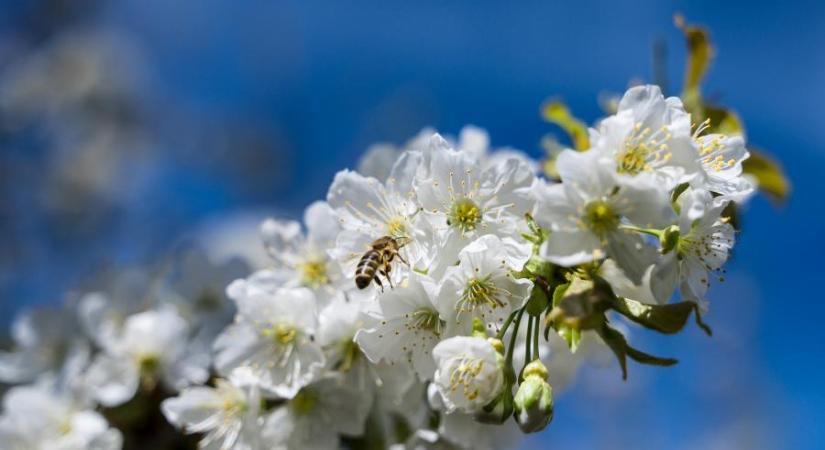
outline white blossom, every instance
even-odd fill
[[[50,384],[40,384],[16,387],[5,393],[3,400],[3,412],[0,416],[0,446],[5,450],[119,450],[122,445],[122,437],[119,431],[110,427],[106,420],[89,405],[73,397],[70,393],[56,389]]]
[[[255,283],[241,280],[232,284],[228,289],[230,297],[237,302],[238,314],[235,321],[215,341],[215,367],[221,374],[228,375],[240,367],[251,369],[259,386],[264,392],[281,397],[290,398],[322,372],[325,362],[322,350],[315,340],[317,320],[315,299],[311,291],[305,288],[280,288],[269,291],[270,285],[263,289]]]
[[[691,116],[685,111],[680,99],[676,97],[664,98],[658,86],[647,85],[630,88],[620,100],[616,114],[602,120],[596,128],[590,130],[590,139],[593,150],[611,159],[621,182],[635,184],[637,176],[645,184],[654,181],[662,184],[668,189],[672,188],[688,174],[694,174],[698,169],[697,164],[698,152],[694,145],[691,130]]]
[[[91,348],[87,338],[78,332],[79,328],[74,309],[70,308],[34,310],[19,317],[12,323],[11,336],[14,346],[11,351],[0,351],[0,382],[11,383],[21,383],[33,381],[39,377],[45,376],[74,377],[84,368],[90,358]]]
[[[98,355],[86,372],[84,381],[92,396],[103,405],[116,406],[132,398],[141,385],[150,390],[158,382],[162,382],[169,389],[177,390],[194,383],[203,383],[208,377],[209,356],[205,348],[198,351],[187,345],[190,338],[190,330],[187,323],[173,308],[167,307],[157,310],[151,310],[130,316],[126,321],[121,334],[105,343],[102,353]]]
[[[307,231],[302,230],[301,224],[295,221],[287,221],[268,219],[261,225],[261,232],[265,246],[273,262],[272,271],[284,287],[304,287],[312,289],[320,306],[324,306],[349,284],[343,275],[339,263],[329,256],[328,250],[334,247],[340,229],[333,211],[326,202],[314,202],[305,210],[303,222]]]
[[[485,234],[493,234],[503,237],[517,237],[525,213],[530,212],[533,204],[529,191],[534,179],[532,169],[517,158],[510,158],[483,170],[469,153],[453,150],[440,136],[435,135],[432,139],[429,161],[416,175],[414,185],[423,210],[433,227],[440,236],[441,264],[434,267],[432,273],[439,273],[454,261],[460,250],[471,240]]]
[[[541,248],[541,256],[552,262],[567,267],[588,262],[610,256],[632,280],[639,281],[646,267],[639,257],[644,253],[639,251],[643,243],[638,235],[621,229],[620,225],[626,222],[640,227],[665,226],[671,214],[667,197],[668,193],[652,180],[645,184],[639,182],[628,186],[618,183],[612,161],[594,151],[578,152],[567,150],[558,155],[557,168],[563,183],[541,187],[535,194],[538,199],[535,212],[536,221],[551,232]]]
[[[400,251],[403,258],[413,267],[422,264],[426,267],[427,263],[424,259],[428,253],[426,246],[429,241],[427,230],[418,225],[421,218],[419,214],[421,208],[418,204],[411,183],[412,177],[417,169],[420,155],[408,152],[402,155],[396,163],[388,179],[384,182],[349,171],[338,172],[329,190],[327,200],[335,212],[342,229],[330,254],[340,262],[345,276],[351,280],[357,263],[366,251],[370,249],[371,243],[381,237],[401,238],[407,243]],[[396,279],[400,280],[406,270],[404,265],[396,265],[394,272]]]
[[[725,195],[728,198],[740,203],[748,199],[754,192],[754,185],[746,178],[742,176],[742,164],[750,155],[745,146],[744,138],[740,136],[728,136],[714,133],[695,137],[698,147],[698,161],[702,170],[692,182],[694,187]],[[703,128],[698,128],[695,134],[700,134]]]
[[[260,414],[261,400],[258,388],[254,385],[236,386],[232,380],[218,379],[215,383],[215,387],[199,386],[184,389],[178,396],[167,399],[161,405],[161,410],[169,422],[189,433],[204,433],[199,445],[201,449],[230,450],[255,450],[264,448],[260,438],[261,430],[261,418]],[[244,376],[236,372],[235,379]]]
[[[457,410],[467,413],[476,412],[493,400],[503,388],[504,378],[499,355],[491,343],[482,338],[459,336],[446,339],[434,347],[433,354],[437,368],[434,377],[434,382],[444,402],[446,411],[451,412]]]
[[[714,198],[708,191],[689,189],[679,197],[680,215],[678,224],[680,235],[676,248],[665,257],[661,267],[664,278],[680,283],[682,298],[698,302],[702,307],[706,309],[705,296],[713,271],[719,271],[728,258],[735,239],[735,229],[720,216],[730,200],[724,197]]]
[[[494,235],[485,235],[475,240],[461,250],[458,256],[458,264],[448,268],[438,292],[436,303],[439,312],[446,322],[449,335],[461,334],[466,335],[470,332],[474,318],[479,318],[489,331],[497,332],[511,312],[521,307],[529,296],[533,283],[527,279],[515,279],[513,272],[521,270],[530,255],[530,246],[518,243],[510,238],[501,239]]]
[[[272,443],[277,448],[319,450],[331,450],[340,448],[339,435],[352,436],[360,436],[363,432],[370,404],[369,399],[365,398],[361,392],[333,377],[320,380],[303,388],[284,405],[277,408],[269,415],[264,426],[263,437],[265,442]]]
[[[432,354],[432,350],[441,338],[443,331],[442,320],[434,303],[434,298],[436,287],[434,281],[426,276],[414,274],[401,286],[378,296],[379,310],[375,317],[375,325],[360,330],[355,337],[356,341],[368,358],[375,363],[382,361],[394,364],[409,362],[421,380],[431,379],[435,369]]]

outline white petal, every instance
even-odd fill
[[[132,398],[138,389],[139,378],[138,369],[133,362],[127,359],[117,358],[101,355],[92,364],[87,372],[85,380],[93,396],[102,404],[110,407],[119,405]]]
[[[551,232],[548,238],[542,245],[540,249],[540,255],[549,261],[565,267],[570,267],[604,257],[605,255],[598,238],[594,234],[582,230],[572,231],[573,232],[563,231]]]

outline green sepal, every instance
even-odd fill
[[[537,317],[541,315],[546,309],[549,303],[549,300],[544,290],[539,284],[535,284],[526,305],[526,311],[530,316]]]
[[[671,203],[674,210],[677,214],[680,213],[680,207],[678,202],[678,198],[680,197],[682,193],[686,191],[689,186],[689,183],[681,183],[675,187],[671,195]]]
[[[521,273],[525,275],[521,278],[529,278],[533,279],[539,277],[549,280],[553,278],[554,265],[551,263],[535,255],[532,255],[525,265]]]
[[[627,357],[643,364],[663,366],[670,366],[678,363],[678,360],[671,358],[664,358],[651,355],[631,347],[627,342],[623,334],[611,327],[605,322],[600,328],[596,329],[597,333],[613,352],[617,358],[622,372],[622,379],[627,380]]]
[[[491,402],[484,407],[474,415],[475,420],[482,423],[491,424],[502,424],[508,420],[513,414],[514,410],[514,401],[510,382],[508,381],[500,394]]]
[[[589,141],[588,128],[586,124],[572,115],[568,107],[562,101],[555,99],[551,99],[543,104],[541,108],[541,115],[544,120],[558,126],[568,134],[575,150],[583,151],[589,148]]]
[[[694,312],[697,324],[707,335],[712,336],[712,329],[702,321],[697,303],[689,301],[665,304],[647,304],[634,300],[616,296],[612,303],[612,308],[629,319],[647,328],[666,334],[675,334],[683,329],[691,313]]]
[[[605,320],[605,312],[609,306],[608,300],[612,293],[607,285],[602,280],[587,280],[576,278],[569,283],[558,286],[553,295],[553,310],[545,317],[545,339],[549,339],[549,326],[553,326],[557,332],[567,343],[572,352],[576,351],[581,341],[581,330],[600,328]]]

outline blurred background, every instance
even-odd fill
[[[4,331],[20,308],[61,302],[69,291],[113,268],[151,264],[188,241],[205,243],[214,254],[241,253],[259,259],[257,223],[264,216],[299,217],[305,204],[323,198],[335,171],[352,166],[372,142],[401,143],[426,126],[454,135],[467,123],[488,129],[494,146],[514,146],[539,159],[543,135],[561,132],[540,119],[539,106],[549,96],[563,97],[575,114],[589,122],[601,116],[599,95],[620,93],[633,81],[661,81],[672,95],[679,93],[686,53],[682,33],[672,25],[674,11],[709,28],[718,53],[705,84],[705,95],[737,110],[746,124],[749,141],[781,161],[794,186],[789,201],[777,205],[760,195],[749,205],[725,282],[710,290],[712,339],[693,329],[672,338],[632,329],[632,341],[654,353],[679,357],[680,365],[667,369],[632,365],[628,382],[622,382],[617,367],[586,369],[572,388],[557,398],[556,419],[546,432],[525,440],[524,448],[675,449],[814,449],[825,443],[825,388],[822,384],[825,304],[819,284],[825,275],[825,214],[821,181],[825,163],[825,9],[821,2],[701,1],[596,2],[364,1],[355,6],[341,2],[126,0],[112,3],[93,0],[0,1],[0,326]]]

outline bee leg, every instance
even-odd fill
[[[390,268],[388,265],[387,269],[382,271],[382,273],[388,282],[390,286],[391,289],[394,289],[394,286],[391,279],[390,274]]]
[[[384,291],[384,288],[379,276],[377,274],[374,278],[375,283],[379,286],[381,293],[385,292]]]
[[[397,255],[400,261],[409,267],[410,265],[403,257],[400,253],[397,253]]]
[[[385,273],[384,271],[384,277],[386,277],[388,282],[390,283],[390,289],[395,289],[395,286],[392,285],[392,278],[390,278],[390,272],[388,269]]]

